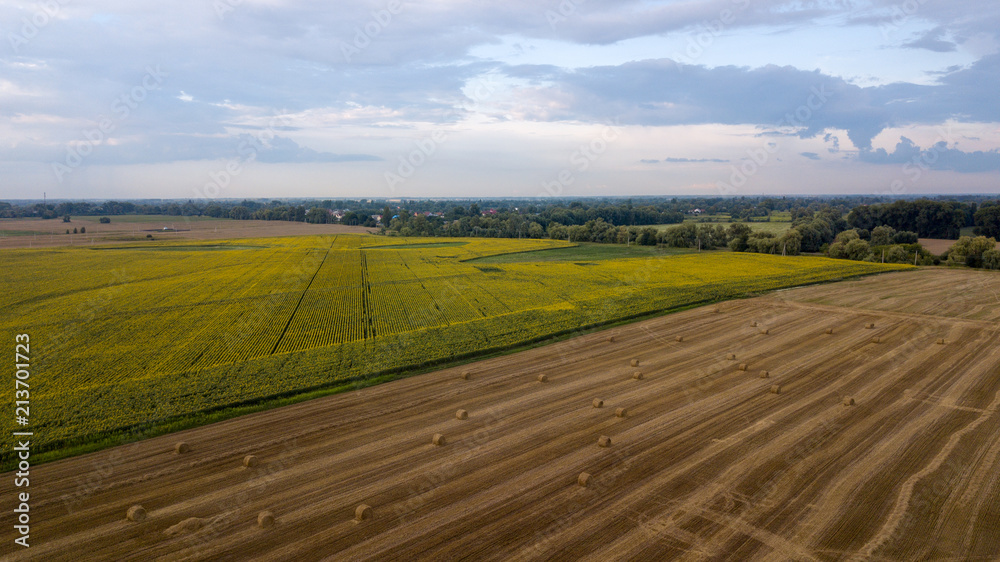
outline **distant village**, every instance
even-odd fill
[[[326,211],[332,220],[326,222],[341,222],[345,216],[352,211],[349,209],[330,209],[315,208],[306,210],[307,215],[312,212],[319,212]],[[412,216],[423,216],[429,218],[435,217],[444,219],[445,213],[441,212],[423,211],[412,212]],[[378,224],[375,226],[382,226],[385,224],[383,220],[383,214],[371,214],[370,217]],[[498,210],[494,208],[489,208],[480,212],[481,216],[494,216],[498,214]],[[399,218],[398,213],[389,218],[392,219]]]

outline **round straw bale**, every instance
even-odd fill
[[[684,341],[684,337],[682,336],[676,336],[675,340],[678,342],[682,342]]]
[[[867,329],[873,329],[875,328],[875,324],[873,323],[869,323],[864,327]]]
[[[134,522],[143,522],[146,518],[147,514],[144,508],[140,505],[133,505],[128,509],[127,514],[127,519]]]
[[[774,394],[780,394],[781,392],[781,386],[779,385],[772,385],[770,392]]]
[[[607,342],[611,343],[615,342],[615,337],[613,336],[608,336],[606,339]]]
[[[373,518],[373,511],[371,507],[365,504],[361,504],[356,507],[355,513],[355,521],[359,522]]]
[[[634,367],[638,367],[639,365],[639,360],[637,359],[632,359],[630,362],[630,366]]]
[[[274,526],[275,518],[272,512],[268,511],[263,511],[259,513],[257,520],[259,528],[268,528]]]
[[[616,417],[622,418],[626,418],[627,416],[627,409],[623,407],[620,407],[616,409]]]
[[[259,463],[258,458],[253,455],[246,455],[243,460],[243,466],[246,468],[252,468],[256,467]]]
[[[471,380],[473,374],[469,371],[463,371],[461,374],[461,378],[464,380]]]
[[[940,345],[944,345],[945,344],[945,340],[943,338],[939,338],[936,340],[936,344]]]
[[[468,414],[467,410],[461,409],[457,410],[457,411],[455,415],[457,420],[465,420],[468,418]]]
[[[760,373],[760,378],[765,379],[769,378],[769,371],[765,370],[762,370]]]
[[[764,335],[768,335],[769,333],[769,329],[767,328],[760,330],[760,334]]]
[[[594,408],[602,408],[603,406],[603,400],[597,398],[593,399],[592,404]]]
[[[881,338],[878,336],[872,338],[872,343],[876,343],[877,344],[881,342]]]
[[[590,479],[591,479],[591,475],[583,471],[578,477],[578,485],[583,487],[587,487]]]
[[[600,436],[598,440],[598,445],[601,447],[609,447],[611,444],[611,438],[607,436]]]
[[[751,323],[751,327],[756,327],[758,326],[758,322],[756,321],[752,321]]]
[[[827,328],[825,332],[827,334],[833,334],[833,329],[831,328]]]
[[[741,371],[746,371],[748,370],[748,366],[746,363],[742,363],[738,366],[738,370]]]
[[[853,406],[855,405],[855,401],[853,397],[845,396],[843,400],[843,405],[846,406]]]
[[[537,381],[542,383],[547,382],[547,375],[543,374],[539,374],[537,377]]]
[[[715,313],[720,313],[722,312],[720,308],[719,307],[715,307],[713,311]]]
[[[433,435],[432,439],[432,443],[437,446],[443,446],[447,443],[444,435],[438,433]]]
[[[644,376],[642,372],[638,371],[636,371],[635,373],[634,371],[632,378],[636,380],[642,380]]]
[[[726,355],[726,359],[729,360],[734,360],[736,359],[736,355],[733,353],[729,353]]]
[[[174,450],[176,454],[182,454],[186,453],[190,451],[190,446],[185,442],[179,442],[174,445]]]

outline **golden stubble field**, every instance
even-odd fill
[[[32,550],[12,554],[10,541],[2,547],[9,560],[453,560],[915,560],[995,560],[1000,552],[1000,323],[1000,275],[974,271],[919,270],[792,290],[690,310],[506,356],[316,400],[42,466],[32,470]],[[140,523],[125,519],[133,505],[142,505],[147,515]],[[179,441],[191,449],[177,455]]]
[[[17,248],[85,247],[134,242],[148,242],[147,235],[151,235],[155,241],[164,242],[190,240],[221,240],[239,238],[313,235],[366,234],[378,229],[334,224],[310,224],[301,222],[217,219],[212,218],[156,215],[110,216],[111,224],[101,224],[97,216],[72,217],[70,224],[58,219],[0,219],[0,249]],[[86,229],[86,233],[66,234],[67,229],[71,232],[82,227]]]

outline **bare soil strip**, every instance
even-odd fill
[[[972,271],[920,270],[794,290],[692,310],[567,340],[557,344],[282,408],[38,467],[32,470],[32,549],[18,553],[3,545],[6,560],[90,560],[389,560],[438,559],[515,560],[826,560],[997,559],[1000,548],[1000,297],[1000,275]],[[144,522],[127,521],[128,508],[140,503],[148,514]],[[257,523],[264,510],[274,514],[274,526]],[[183,440],[191,452],[176,454],[173,446]],[[258,465],[244,468],[244,456],[253,454]],[[443,445],[432,444],[434,434],[444,435]]]

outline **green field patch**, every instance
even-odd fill
[[[453,242],[422,243],[385,245],[373,246],[365,246],[364,250],[381,249],[425,249],[430,248],[453,247],[463,246],[468,244],[468,242],[455,241]]]
[[[553,261],[576,262],[630,258],[641,258],[688,254],[696,252],[695,250],[663,247],[614,244],[581,243],[575,246],[560,248],[532,250],[528,251],[498,254],[466,260],[466,263],[508,263]]]
[[[760,231],[772,233],[776,235],[780,235],[791,228],[791,222],[773,220],[770,222],[740,222],[740,224],[745,224],[750,227],[752,231]],[[684,221],[685,224],[690,223],[700,227],[704,225],[712,227],[719,226],[726,228],[735,223],[728,220],[714,220],[710,217],[701,217],[697,218],[689,218]],[[676,224],[663,224],[661,225],[653,225],[653,228],[662,231],[680,225]]]

